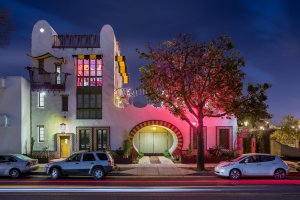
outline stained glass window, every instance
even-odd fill
[[[94,59],[86,58],[82,60],[78,58],[77,59],[77,86],[81,86],[85,87],[92,86],[92,87],[97,86],[102,86],[102,68],[103,62],[102,64],[102,59]]]

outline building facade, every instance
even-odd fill
[[[38,151],[47,148],[55,153],[55,158],[67,157],[74,151],[115,150],[123,147],[124,140],[129,139],[133,153],[141,152],[151,154],[161,154],[167,151],[172,155],[179,154],[190,147],[196,149],[196,136],[187,123],[175,117],[163,108],[158,108],[151,105],[141,108],[135,107],[132,103],[132,99],[137,92],[126,88],[129,78],[127,72],[126,59],[122,55],[112,27],[108,25],[103,26],[99,35],[63,35],[57,34],[47,21],[41,20],[34,25],[32,33],[32,44],[31,49],[32,65],[27,68],[30,76],[30,124],[31,136],[35,141],[33,150]],[[236,143],[237,123],[236,119],[204,118],[205,150],[218,145],[226,149],[234,149]]]
[[[30,140],[30,119],[29,115],[30,111],[30,87],[29,83],[25,78],[21,77],[13,76],[8,77],[0,77],[0,138],[0,153],[22,153],[26,154],[29,150]]]

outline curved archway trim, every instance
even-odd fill
[[[162,126],[168,128],[173,131],[176,135],[178,140],[178,143],[176,151],[172,154],[174,155],[174,153],[177,154],[181,152],[183,145],[183,136],[179,129],[177,127],[170,123],[165,121],[159,120],[147,120],[149,121],[145,121],[138,124],[134,127],[132,129],[129,134],[129,138],[131,146],[134,151],[133,153],[136,154],[138,154],[137,153],[133,147],[133,138],[136,133],[141,129],[147,126],[158,125],[158,126]]]

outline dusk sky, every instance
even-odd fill
[[[138,57],[135,48],[142,49],[148,41],[154,46],[159,42],[174,38],[183,32],[192,34],[197,41],[209,41],[219,35],[227,35],[231,36],[236,49],[241,52],[246,61],[245,71],[247,75],[245,83],[260,83],[267,82],[272,84],[272,88],[268,92],[269,112],[274,116],[272,121],[276,123],[286,114],[291,114],[300,119],[300,11],[300,1],[266,0],[206,0],[153,0],[149,1],[133,0],[84,0],[53,0],[49,1],[35,0],[0,0],[0,7],[9,10],[11,14],[11,22],[14,30],[11,35],[9,45],[0,49],[0,76],[17,75],[29,78],[25,67],[30,65],[30,58],[26,54],[30,54],[31,32],[34,24],[41,19],[47,20],[58,34],[99,34],[101,27],[106,24],[112,25],[117,39],[120,43],[122,54],[126,56],[129,69],[130,82],[129,87],[137,87],[139,83],[139,74],[138,69],[143,63]]]

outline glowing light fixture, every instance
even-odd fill
[[[42,96],[46,96],[46,92],[44,91],[40,93]]]
[[[40,28],[40,32],[43,33],[45,31],[44,28]]]
[[[260,130],[264,130],[264,127],[262,126],[261,125]]]
[[[65,133],[66,128],[66,124],[65,123],[61,123],[60,125],[60,129],[61,133]]]
[[[245,121],[244,124],[246,126],[248,126],[248,121]]]
[[[151,128],[154,130],[156,130],[156,127]]]

